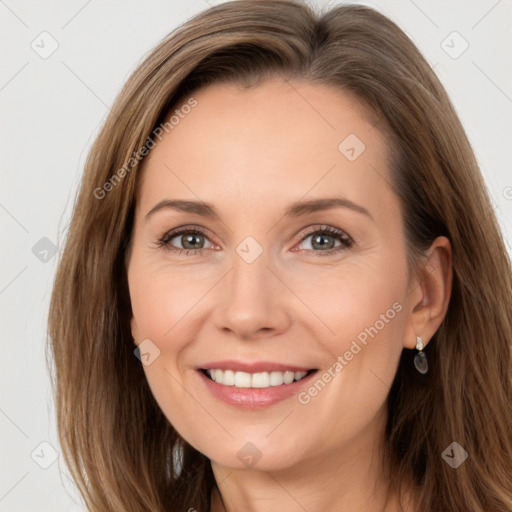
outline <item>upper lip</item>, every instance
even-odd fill
[[[217,361],[206,363],[198,367],[198,369],[215,369],[239,371],[249,373],[277,371],[283,372],[288,371],[298,372],[311,370],[314,368],[281,363],[264,361],[256,361],[248,362],[229,360],[225,360],[223,361]]]

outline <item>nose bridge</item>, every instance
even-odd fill
[[[259,331],[282,330],[287,320],[287,315],[283,308],[284,301],[280,300],[283,292],[282,285],[269,268],[273,265],[268,257],[269,253],[254,237],[246,237],[236,248],[232,260],[232,268],[223,287],[217,310],[217,322],[219,328],[227,328],[237,333],[240,337],[249,338]]]
[[[270,271],[268,268],[269,264],[267,252],[261,246],[261,251],[251,241],[247,242],[244,241],[237,247],[232,260],[232,269],[230,277],[231,296],[234,302],[235,296],[240,302],[248,299],[253,300],[261,295],[269,292],[268,288],[272,286],[269,280]]]

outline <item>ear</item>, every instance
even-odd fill
[[[451,294],[452,282],[452,250],[450,241],[445,236],[436,238],[427,252],[425,260],[411,285],[407,300],[407,309],[409,316],[406,323],[403,342],[404,347],[412,349],[416,347],[416,337],[420,335],[425,346],[440,326],[446,314]]]

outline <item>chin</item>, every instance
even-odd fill
[[[303,446],[301,446],[301,451],[297,451],[297,445],[301,445],[298,440],[290,446],[285,446],[276,438],[274,444],[262,434],[261,441],[257,439],[243,441],[239,438],[231,442],[222,449],[208,450],[208,453],[202,452],[213,462],[224,468],[235,470],[268,471],[280,471],[289,469],[301,463],[304,457]]]

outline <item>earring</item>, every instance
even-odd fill
[[[417,336],[417,341],[416,348],[419,352],[414,356],[414,365],[418,372],[425,375],[428,371],[428,363],[426,355],[423,351],[423,349],[425,346],[422,341],[421,337]]]

